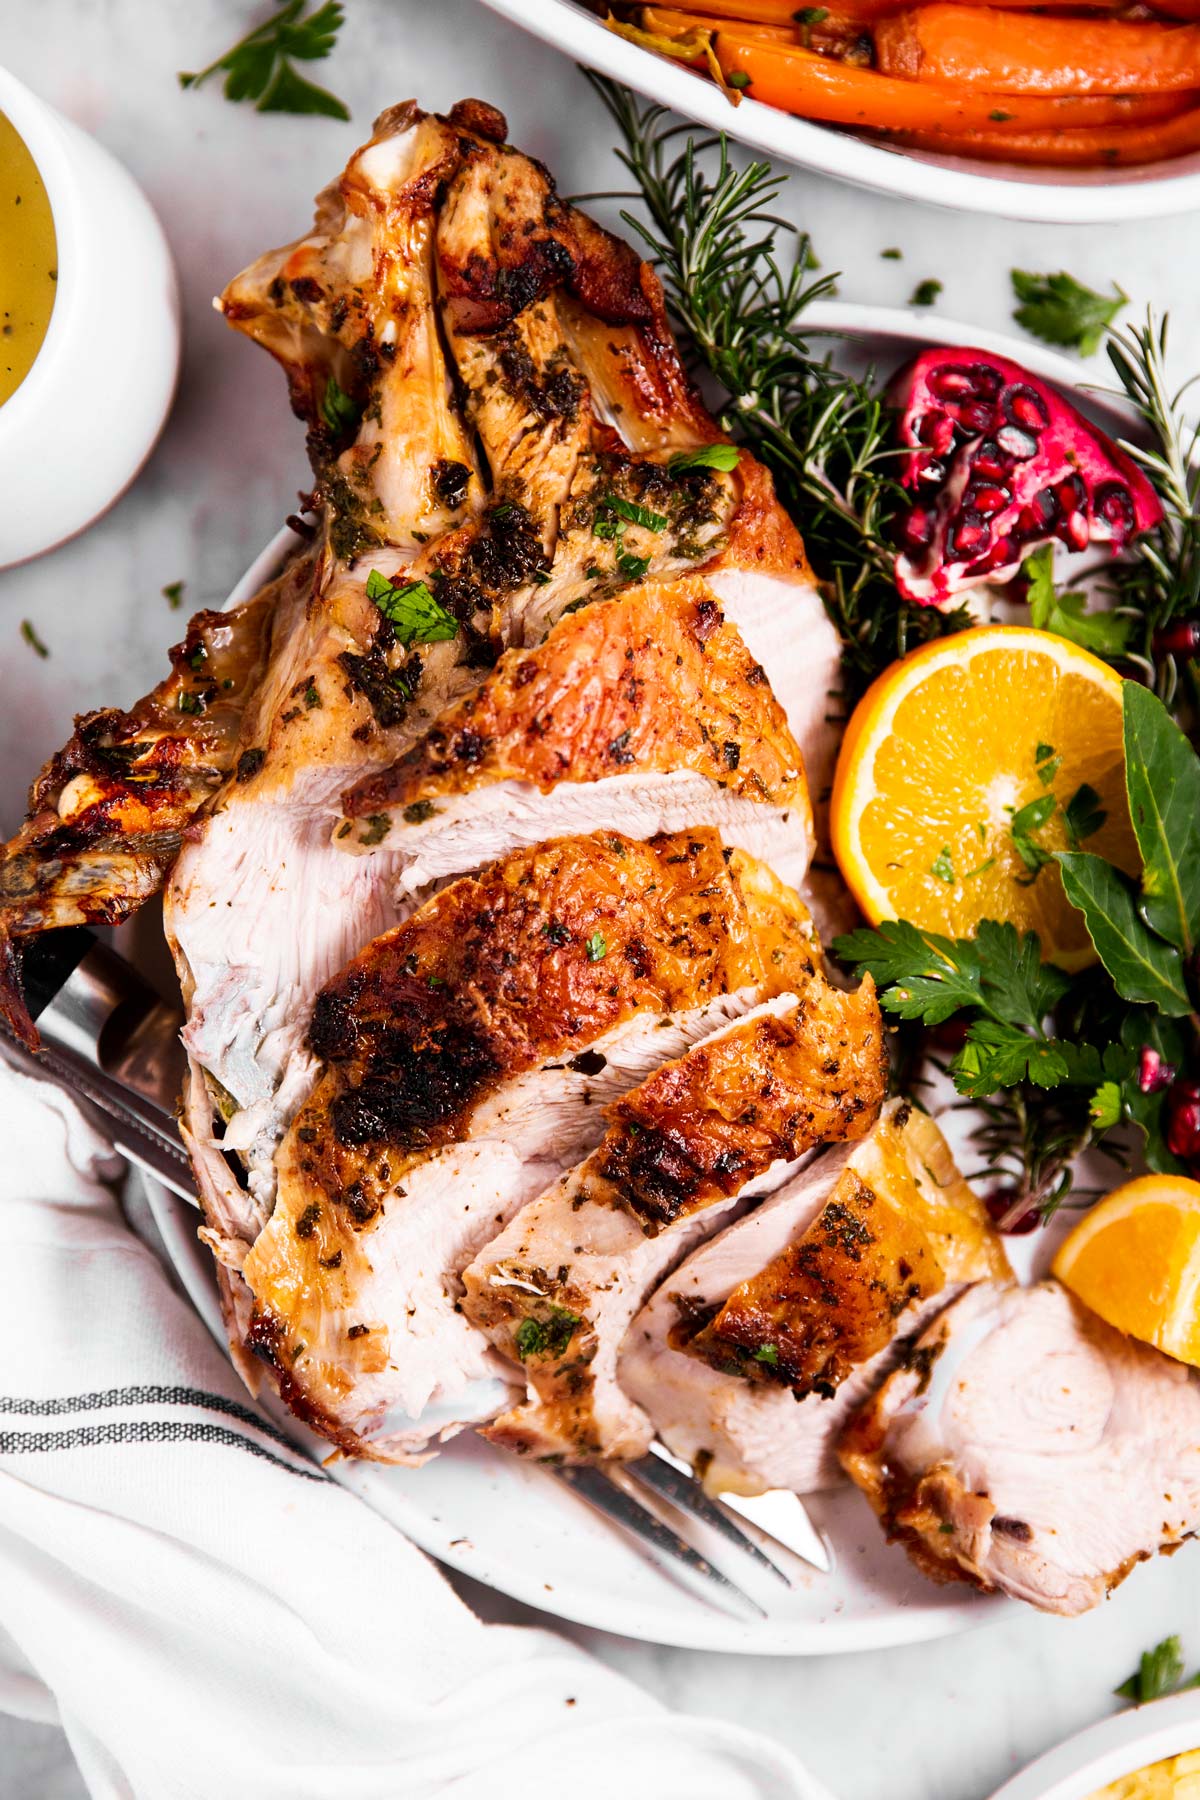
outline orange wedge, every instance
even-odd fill
[[[996,919],[1039,932],[1045,956],[1074,971],[1096,959],[1082,919],[1065,897],[1053,852],[1077,848],[1098,853],[1131,873],[1141,867],[1124,794],[1121,679],[1107,664],[1063,639],[1030,627],[973,628],[931,642],[891,667],[866,693],[851,718],[838,761],[831,807],[831,842],[844,879],[872,924],[897,917],[951,937],[971,936],[981,919]]]
[[[1089,1211],[1060,1248],[1052,1272],[1087,1306],[1118,1330],[1154,1345],[1181,1361],[1200,1367],[1200,1183],[1181,1176],[1149,1175],[1124,1184]]]

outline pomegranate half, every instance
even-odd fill
[[[1007,358],[970,348],[927,350],[896,377],[889,396],[900,414],[899,435],[905,450],[902,485],[915,493],[914,504],[901,520],[895,575],[899,593],[912,602],[941,607],[975,584],[1006,582],[1016,573],[1024,557],[1044,543],[1059,540],[1075,551],[1100,542],[1119,550],[1163,518],[1153,486],[1129,456],[1053,389]]]

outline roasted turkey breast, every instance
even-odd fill
[[[1005,1254],[980,1202],[963,1179],[934,1120],[907,1102],[892,1099],[864,1138],[828,1149],[747,1217],[727,1226],[676,1268],[634,1320],[621,1351],[620,1380],[670,1448],[704,1471],[708,1485],[749,1491],[780,1487],[802,1492],[833,1485],[842,1477],[835,1456],[837,1437],[852,1410],[882,1378],[898,1340],[964,1283],[1008,1274]]]
[[[464,1310],[506,1354],[522,1365],[529,1385],[527,1402],[492,1423],[486,1435],[525,1454],[583,1459],[643,1455],[654,1432],[649,1417],[622,1388],[616,1363],[628,1324],[647,1294],[696,1241],[738,1204],[784,1180],[790,1168],[819,1142],[860,1136],[871,1127],[883,1097],[887,1077],[881,1022],[871,982],[848,995],[815,976],[801,996],[781,998],[703,1040],[608,1106],[606,1135],[588,1158],[529,1204],[478,1255],[465,1274]]]
[[[642,841],[609,832],[526,850],[450,886],[360,953],[318,996],[308,1035],[320,1072],[275,1158],[279,1186],[271,1210],[251,1219],[243,1199],[226,1208],[218,1248],[247,1345],[269,1364],[288,1402],[344,1447],[381,1458],[419,1456],[432,1438],[495,1411],[517,1383],[460,1308],[460,1270],[516,1209],[589,1149],[605,1130],[604,1106],[662,1061],[771,996],[822,987],[807,917],[795,894],[740,852],[725,850],[713,832]]]
[[[865,1492],[887,1529],[928,1575],[1003,1591],[1052,1613],[1077,1614],[1096,1604],[1121,1582],[1136,1563],[1193,1535],[1200,1519],[1200,1383],[1191,1369],[1109,1327],[1050,1279],[1027,1289],[1001,1282],[979,1282],[942,1312],[845,1432],[840,1452],[845,1469]]]

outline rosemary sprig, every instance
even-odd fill
[[[1195,660],[1200,648],[1200,426],[1189,425],[1183,410],[1183,397],[1199,376],[1172,392],[1166,372],[1168,321],[1148,312],[1145,324],[1109,334],[1107,349],[1122,391],[1146,425],[1152,440],[1150,448],[1123,440],[1122,447],[1144,467],[1165,509],[1162,525],[1139,539],[1130,558],[1114,563],[1106,572],[1115,607],[1135,621],[1130,656],[1170,710],[1177,710],[1180,700],[1180,676],[1187,673],[1192,709],[1200,698],[1200,668]]]
[[[623,210],[622,219],[641,238],[662,279],[669,308],[695,363],[719,385],[718,412],[723,429],[749,446],[772,471],[785,506],[802,521],[807,551],[822,582],[825,601],[844,643],[845,697],[850,701],[890,662],[929,637],[960,629],[970,622],[965,612],[911,607],[901,600],[894,585],[891,522],[902,503],[889,409],[870,372],[860,381],[813,355],[801,328],[805,308],[833,289],[835,277],[807,278],[813,260],[809,239],[772,211],[785,180],[763,162],[735,166],[723,135],[697,138],[660,106],[642,103],[626,90],[600,76],[588,75],[622,134],[619,157],[633,178],[644,216]]]

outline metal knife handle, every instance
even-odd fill
[[[47,931],[28,940],[20,940],[22,984],[27,1008],[35,1022],[58,993],[82,959],[97,943],[95,936],[83,925]]]

